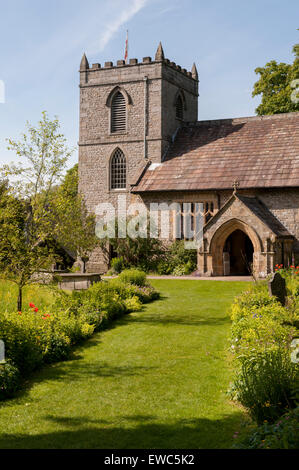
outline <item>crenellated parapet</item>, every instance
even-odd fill
[[[120,68],[125,69],[131,69],[134,65],[139,67],[151,65],[153,67],[159,64],[175,71],[196,82],[198,82],[198,73],[195,63],[190,71],[189,71],[172,61],[166,58],[164,52],[161,42],[160,41],[154,60],[149,56],[144,57],[140,63],[137,58],[129,59],[128,63],[124,60],[117,60],[116,65],[111,61],[106,61],[103,68],[99,63],[92,64],[92,67],[90,67],[86,56],[84,53],[80,66],[80,71],[84,76],[84,82],[87,83],[88,81],[89,75],[96,71],[111,70],[111,69],[116,70]]]

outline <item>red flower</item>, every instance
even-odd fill
[[[36,313],[40,310],[38,308],[34,308],[34,312]]]
[[[33,309],[35,308],[35,305],[32,303],[31,304],[30,302],[29,307]]]

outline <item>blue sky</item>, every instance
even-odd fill
[[[291,62],[293,58],[291,51],[294,44],[299,42],[298,25],[299,4],[296,0],[203,0],[11,0],[0,0],[0,78],[5,84],[5,103],[0,103],[0,164],[13,159],[14,155],[6,150],[5,137],[17,138],[25,129],[26,119],[34,124],[38,121],[43,110],[47,110],[50,116],[58,115],[70,147],[76,148],[78,137],[79,94],[78,85],[78,70],[83,51],[87,54],[90,63],[123,60],[126,31],[129,28],[130,42],[129,58],[140,58],[149,55],[153,57],[161,39],[166,57],[190,70],[194,61],[198,66],[200,80],[199,119],[212,119],[253,115],[260,100],[251,98],[251,93],[256,77],[254,69],[273,59],[283,62]],[[76,149],[70,164],[77,162]]]

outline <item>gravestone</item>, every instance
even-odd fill
[[[0,341],[0,364],[5,364],[5,345],[3,341],[1,339]]]
[[[275,296],[279,301],[282,305],[285,305],[287,292],[286,289],[286,282],[284,278],[278,273],[275,273],[270,280],[268,284],[269,292],[270,296]]]

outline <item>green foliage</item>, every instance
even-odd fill
[[[19,142],[9,139],[9,149],[15,151],[16,155],[20,160],[19,164],[4,165],[0,170],[4,182],[0,187],[0,266],[1,276],[16,283],[19,287],[18,300],[18,310],[22,310],[22,295],[23,287],[32,282],[33,274],[43,270],[50,270],[53,263],[61,261],[56,245],[62,246],[82,258],[84,269],[88,258],[88,253],[97,245],[98,241],[95,235],[95,217],[88,213],[82,197],[78,193],[78,165],[68,171],[63,180],[63,175],[66,168],[66,163],[72,152],[67,149],[66,140],[60,132],[60,125],[57,119],[51,121],[45,111],[40,121],[36,127],[27,124],[28,134],[24,134]],[[11,179],[10,187],[6,180]]]
[[[23,377],[27,377],[32,371],[39,368],[45,363],[51,363],[63,360],[68,358],[74,345],[92,336],[94,332],[107,327],[114,319],[131,312],[140,310],[143,303],[154,298],[157,293],[151,286],[140,287],[132,284],[126,284],[118,279],[110,282],[102,282],[95,284],[89,289],[85,291],[74,291],[70,293],[59,291],[49,313],[40,311],[34,304],[30,303],[30,308],[26,311],[16,313],[0,312],[0,338],[5,344],[6,356],[12,365]],[[9,392],[10,381],[13,389],[14,377],[8,366],[7,378],[4,372],[0,379],[0,397],[1,395],[1,386],[5,391],[5,397]],[[133,279],[141,282],[143,273],[133,271]]]
[[[0,221],[0,268],[2,276],[15,282],[19,288],[18,310],[22,309],[22,290],[24,286],[32,281],[32,274],[42,269],[49,269],[56,255],[48,244],[48,240],[55,240],[59,232],[59,225],[57,221],[57,202],[54,196],[53,188],[60,182],[65,169],[67,160],[71,153],[66,146],[66,140],[60,132],[60,125],[57,119],[51,121],[45,111],[36,128],[27,123],[28,135],[24,134],[19,142],[10,140],[8,148],[16,153],[16,157],[20,159],[18,164],[5,165],[0,169],[3,180],[11,178],[11,184],[0,191],[0,203],[2,207]]]
[[[21,377],[18,369],[10,363],[5,363],[7,364],[0,365],[0,401],[6,398],[11,397],[17,392],[20,386]]]
[[[45,369],[35,377],[29,379],[27,391],[15,400],[1,404],[0,435],[0,448],[115,448],[115,442],[120,449],[191,448],[229,448],[233,444],[233,432],[243,430],[242,423],[246,418],[242,408],[234,406],[227,398],[224,392],[233,372],[233,367],[226,354],[227,337],[231,323],[224,313],[236,295],[249,286],[247,282],[190,281],[172,280],[153,280],[153,284],[162,294],[162,300],[149,304],[143,311],[134,313],[131,319],[121,319],[120,325],[109,329],[75,351],[73,360]],[[70,431],[70,423],[78,425],[74,431]],[[40,419],[44,416],[52,419]]]
[[[78,165],[76,165],[67,172],[61,185],[52,193],[55,200],[55,217],[57,232],[57,239],[60,244],[74,253],[76,257],[80,258],[83,264],[83,272],[86,272],[86,264],[89,259],[89,253],[100,243],[95,234],[95,218],[94,214],[89,214],[86,207],[83,197],[78,192]]]
[[[292,392],[294,386],[298,378],[298,364],[291,363],[291,341],[298,336],[295,319],[296,299],[289,297],[285,308],[280,304],[275,297],[270,297],[265,283],[257,283],[235,300],[230,310],[231,317],[233,321],[232,328],[232,348],[240,369],[235,379],[232,391],[235,398],[248,409],[250,414],[259,424],[265,421],[273,422],[289,409],[296,405]]]
[[[243,358],[241,365],[241,370],[236,379],[234,385],[234,389],[236,396],[240,403],[248,409],[251,416],[260,424],[265,421],[272,422],[276,420],[284,413],[296,405],[292,397],[292,389],[294,384],[298,378],[298,366],[290,361],[290,355],[288,350],[277,349],[254,354],[250,357]]]
[[[39,320],[39,316],[35,319],[33,314],[31,313],[27,315],[13,314],[1,314],[0,319],[0,339],[4,341],[5,345],[6,356],[8,357],[19,370],[22,375],[28,374],[40,366],[43,361],[43,356],[42,347],[40,339],[40,329],[35,322]]]
[[[164,254],[164,249],[161,240],[150,237],[150,221],[147,221],[146,231],[148,236],[146,237],[138,236],[134,238],[127,235],[125,238],[105,238],[101,240],[101,248],[105,253],[109,244],[112,246],[118,257],[123,259],[123,267],[127,268],[136,267],[146,271],[147,272],[155,269],[158,259]],[[136,228],[137,232],[139,227],[146,223],[141,219],[135,224]],[[115,226],[115,233],[118,234],[118,224],[116,221]],[[131,225],[133,220],[132,217],[128,222],[127,226]]]
[[[170,274],[179,276],[182,275],[187,275],[193,273],[197,268],[197,254],[196,250],[186,250],[184,245],[184,241],[176,241],[170,245],[170,247],[164,253],[164,255],[157,265],[157,270],[158,274],[163,275],[168,275]]]
[[[256,111],[258,115],[264,115],[299,111],[299,107],[298,92],[296,95],[296,88],[298,91],[298,85],[292,83],[294,80],[299,79],[299,45],[296,45],[293,50],[296,56],[293,64],[279,63],[273,60],[269,62],[263,67],[256,68],[255,72],[260,76],[259,80],[255,83],[252,95],[255,96],[262,95],[262,100]],[[297,97],[297,103],[291,100],[291,96]]]
[[[120,281],[121,281],[127,284],[133,284],[142,287],[146,285],[146,273],[142,271],[135,269],[130,269],[122,272],[119,277]]]
[[[35,216],[32,207],[26,201],[17,199],[12,195],[8,185],[4,184],[0,187],[0,277],[13,281],[18,285],[19,290],[18,295],[19,295],[18,310],[22,310],[22,290],[25,285],[31,283],[33,273],[40,270],[49,268],[54,259],[54,253],[42,237],[43,228],[38,228],[38,220],[39,216]]]
[[[142,303],[140,301],[138,296],[134,296],[129,298],[124,301],[127,311],[130,312],[140,311],[142,307]]]
[[[234,447],[241,449],[299,449],[299,435],[298,431],[299,423],[299,409],[297,406],[295,409],[283,415],[273,424],[265,423],[259,427],[255,427],[242,441],[237,443]]]
[[[111,260],[111,267],[112,271],[116,274],[119,274],[123,271],[124,267],[124,260],[121,256],[120,258],[115,258]]]
[[[137,296],[141,303],[145,304],[155,300],[159,299],[160,295],[150,284],[145,284],[147,285],[141,287],[134,284],[127,284],[122,281],[118,278],[110,281],[110,285],[125,299],[129,298],[133,296]]]

